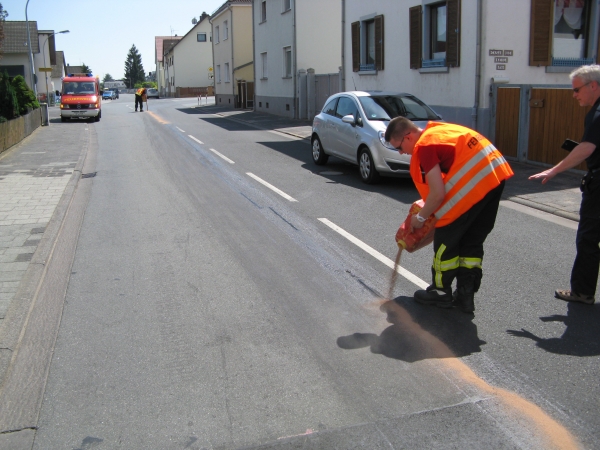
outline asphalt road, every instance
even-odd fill
[[[553,289],[567,286],[574,253],[574,222],[508,202],[501,205],[495,230],[487,241],[483,285],[476,299],[476,316],[417,305],[412,300],[413,291],[429,283],[431,248],[404,255],[391,301],[386,301],[396,250],[394,234],[418,194],[408,179],[386,179],[377,186],[362,185],[356,167],[333,159],[324,168],[311,164],[309,143],[280,133],[263,131],[216,115],[211,108],[193,108],[196,100],[150,100],[150,112],[134,113],[131,95],[122,95],[119,100],[103,103],[102,121],[91,125],[96,143],[86,169],[98,173],[90,182],[62,317],[36,433],[34,449],[157,449],[318,448],[322,449],[477,448],[597,448],[599,436],[600,308],[554,301]],[[79,125],[55,123],[66,128]]]

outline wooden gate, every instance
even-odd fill
[[[560,148],[565,139],[569,138],[579,142],[584,130],[584,118],[590,107],[581,107],[573,97],[573,93],[571,89],[532,88],[529,99],[529,123],[528,160],[554,165],[566,157],[568,152]],[[574,169],[586,170],[585,162]]]
[[[498,86],[496,93],[494,145],[506,156],[528,161],[554,165],[564,159],[568,153],[560,147],[566,138],[580,142],[584,127],[583,120],[590,107],[581,107],[573,97],[571,88],[534,87],[527,85],[518,85],[514,86]],[[574,169],[586,170],[585,162]]]
[[[517,87],[499,87],[497,91],[495,141],[495,145],[503,155],[517,158],[518,154],[519,121],[520,99],[521,88]]]

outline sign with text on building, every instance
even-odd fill
[[[496,64],[496,70],[506,70],[506,65],[504,64]]]
[[[490,49],[489,49],[489,56],[504,56],[508,57],[509,56],[513,56],[513,50]]]

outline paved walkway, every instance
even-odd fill
[[[83,159],[95,131],[94,124],[80,123],[60,124],[58,108],[50,108],[50,126],[40,128],[19,144],[0,155],[0,381],[2,380],[10,363],[12,351],[18,339],[20,328],[26,319],[27,306],[34,294],[64,215],[64,205],[68,203],[81,174]],[[541,171],[542,167],[516,163],[511,163],[516,175],[507,182],[504,198],[577,221],[580,198],[579,185],[580,175],[568,173],[559,175],[547,185],[527,180],[528,175]],[[296,121],[266,114],[207,106],[207,111],[233,120],[240,121],[261,129],[274,130],[304,139],[310,139],[311,123],[304,121]]]

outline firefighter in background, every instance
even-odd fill
[[[425,204],[420,212],[411,217],[412,229],[419,229],[431,214],[435,214],[434,255],[432,269],[432,284],[425,290],[416,291],[414,297],[415,301],[444,308],[457,307],[465,313],[474,312],[474,295],[479,289],[482,277],[483,243],[494,226],[499,204],[505,181],[513,175],[512,169],[499,151],[484,137],[476,131],[462,126],[448,123],[430,122],[423,130],[404,117],[398,117],[389,122],[384,138],[402,154],[411,154],[410,174]],[[456,290],[453,296],[452,285],[456,278]]]
[[[140,112],[143,112],[143,103],[147,101],[146,92],[146,88],[142,87],[142,88],[137,89],[135,93],[135,110],[137,113],[138,107],[138,103],[140,108]]]

